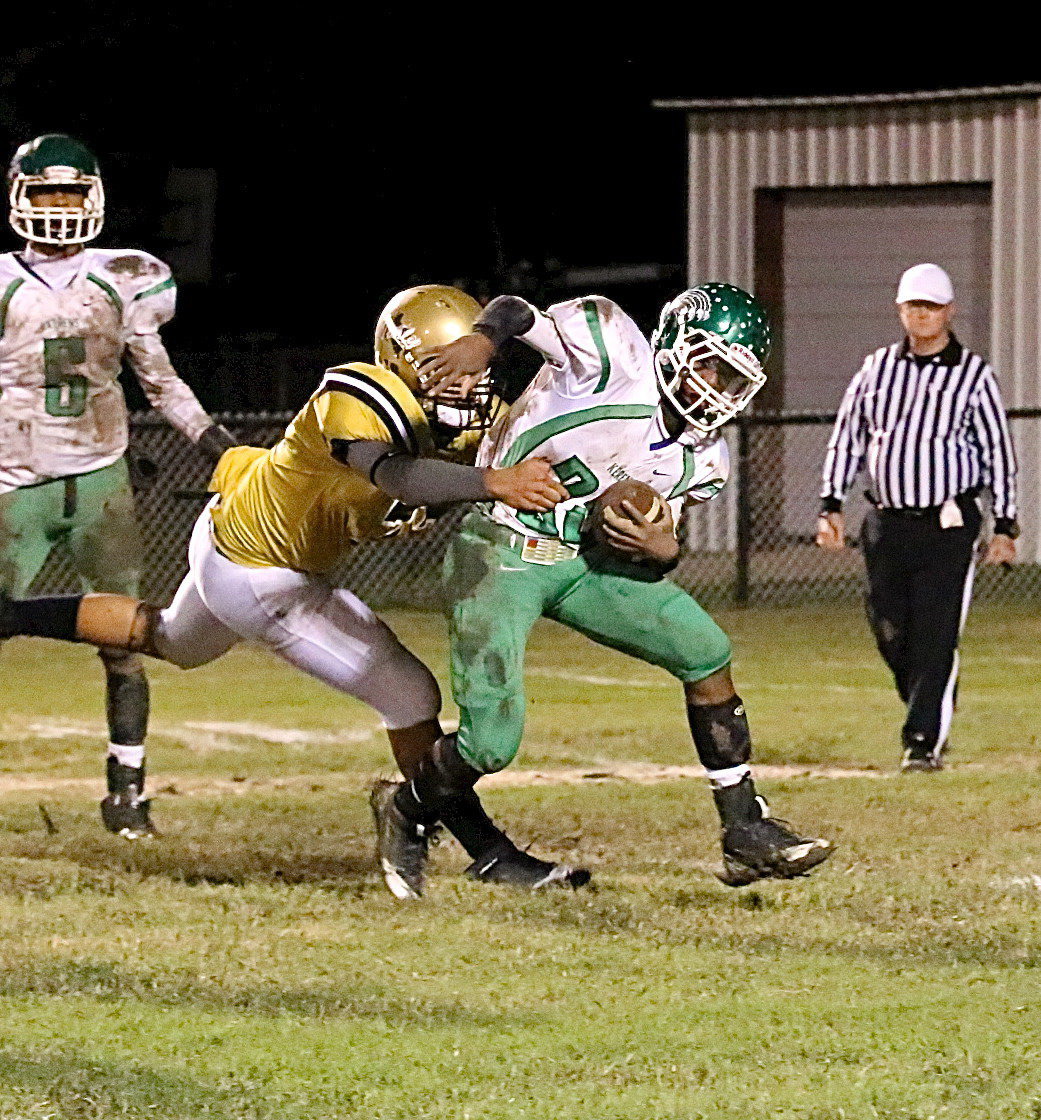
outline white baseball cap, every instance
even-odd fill
[[[933,263],[922,263],[907,269],[901,276],[896,297],[897,304],[915,300],[923,300],[942,305],[950,304],[954,299],[954,291],[950,277],[943,269]]]

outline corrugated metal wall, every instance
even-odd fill
[[[1041,113],[1034,97],[804,108],[698,112],[689,114],[689,274],[692,280],[713,278],[752,288],[754,271],[754,190],[760,188],[871,186],[977,182],[992,184],[992,273],[990,357],[998,373],[1008,407],[1041,404],[1038,349],[1041,338]],[[1024,553],[1041,558],[1035,510],[1041,474],[1041,439],[1019,448],[1023,477]]]

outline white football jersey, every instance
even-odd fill
[[[707,502],[721,490],[730,472],[726,442],[721,438],[700,442],[687,430],[674,440],[666,431],[650,346],[631,318],[609,299],[594,295],[551,306],[545,313],[533,308],[536,323],[521,339],[542,353],[547,361],[505,417],[484,437],[477,465],[505,467],[531,457],[547,457],[571,496],[546,514],[522,513],[496,502],[491,518],[526,533],[577,543],[588,504],[614,482],[631,477],[650,485],[668,500],[676,522],[684,499]]]
[[[212,422],[189,387],[176,375],[157,331],[174,313],[176,291],[169,267],[142,251],[87,248],[71,257],[54,260],[29,249],[0,255],[0,493],[49,479],[90,472],[112,463],[124,453],[128,442],[127,406],[117,379],[125,355],[153,405],[189,438],[195,440]]]

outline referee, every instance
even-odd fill
[[[830,439],[824,467],[817,545],[836,552],[846,545],[842,502],[860,468],[865,465],[871,486],[862,539],[867,576],[867,615],[879,649],[891,672],[908,713],[902,731],[902,770],[941,770],[956,697],[959,638],[969,603],[981,517],[978,496],[985,487],[993,494],[994,532],[983,562],[1012,564],[1016,557],[1015,456],[996,379],[987,361],[958,342],[950,328],[955,311],[953,286],[945,270],[928,262],[908,269],[900,279],[896,300],[906,338],[869,355],[847,389]]]

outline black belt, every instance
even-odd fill
[[[893,516],[926,519],[938,516],[943,504],[926,507],[889,507],[881,505],[878,500],[871,491],[865,491],[864,496],[873,507],[881,513]],[[953,500],[961,507],[964,503],[974,503],[981,491],[981,487],[973,487],[954,496]]]

